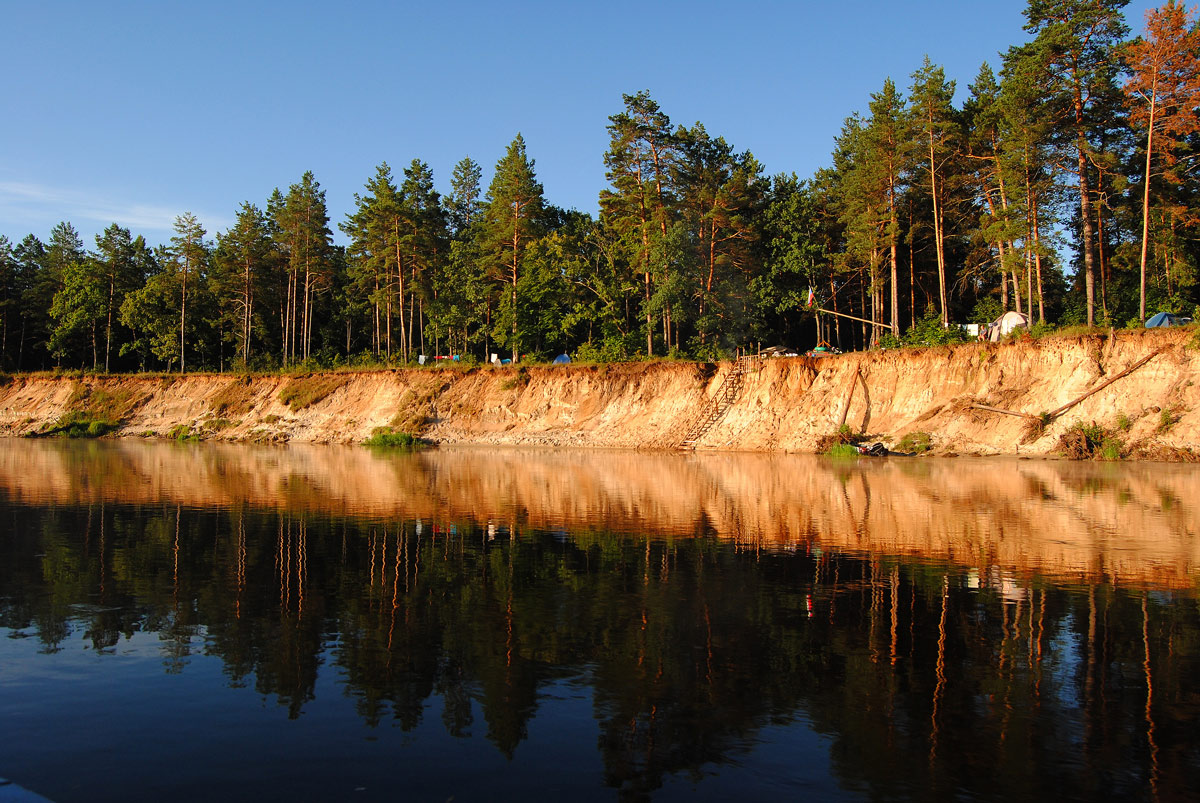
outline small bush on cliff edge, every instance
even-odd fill
[[[816,448],[817,453],[833,455],[836,448],[840,446],[847,446],[855,450],[853,454],[858,455],[856,446],[866,438],[865,433],[855,433],[848,424],[843,424],[835,433],[824,436],[817,441]],[[837,450],[842,453],[846,450]]]
[[[932,439],[930,433],[922,431],[913,431],[904,435],[897,446],[898,451],[920,455],[929,451],[932,447]]]
[[[1106,460],[1111,461],[1120,459],[1124,444],[1112,432],[1093,422],[1088,425],[1080,422],[1075,424],[1060,436],[1057,448],[1060,454],[1067,459],[1080,460]]]

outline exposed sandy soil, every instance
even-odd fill
[[[738,399],[699,441],[700,449],[810,452],[842,422],[895,446],[907,432],[929,432],[935,454],[1053,454],[1061,434],[1080,421],[1116,430],[1129,455],[1183,460],[1200,453],[1200,387],[1196,385],[1200,358],[1191,330],[1147,330],[1072,338],[840,355],[818,359],[786,358],[759,361],[746,377]],[[411,429],[433,442],[655,449],[672,448],[684,439],[733,364],[634,363],[603,366],[484,367],[472,370],[420,369],[300,377],[190,374],[182,378],[18,376],[0,390],[0,434],[18,436],[51,429],[85,397],[119,399],[121,436],[167,436],[180,425],[210,440],[269,442],[358,443],[382,426]],[[1061,407],[1151,354],[1147,363],[1067,411],[1030,438],[1030,419],[972,408],[977,403],[1034,416]],[[311,403],[284,403],[288,394],[318,388],[329,394]]]

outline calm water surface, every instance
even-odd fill
[[[270,448],[122,442],[72,444],[7,440],[0,453],[0,774],[58,801],[127,800],[766,799],[1200,799],[1200,471],[1179,465],[1116,466],[1009,460],[877,460],[845,463],[807,457],[449,449],[402,456],[333,447]]]

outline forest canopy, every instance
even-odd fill
[[[155,245],[115,222],[87,245],[69,221],[15,243],[0,235],[0,369],[186,370],[399,365],[427,357],[550,359],[564,351],[576,359],[610,361],[656,357],[716,358],[775,344],[803,349],[823,341],[846,349],[961,339],[961,324],[988,322],[1007,310],[1024,311],[1036,326],[1137,326],[1159,310],[1196,317],[1200,221],[1200,32],[1195,14],[1173,0],[1147,13],[1144,32],[1132,39],[1123,14],[1126,0],[1030,0],[1024,12],[1028,38],[980,69],[965,93],[928,57],[907,76],[885,77],[837,135],[829,165],[812,176],[770,175],[757,158],[697,123],[679,124],[645,90],[624,96],[609,118],[598,216],[556,206],[545,194],[533,158],[519,132],[500,156],[486,188],[480,163],[463,157],[442,194],[428,165],[417,157],[397,172],[384,161],[365,182],[345,220],[330,221],[323,189],[311,171],[259,202],[244,201],[227,231],[207,232],[192,213],[179,214],[170,241]]]

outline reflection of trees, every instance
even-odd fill
[[[231,686],[250,684],[297,716],[315,694],[317,675],[329,663],[365,722],[415,728],[436,695],[447,732],[467,737],[481,718],[489,741],[510,758],[522,743],[548,681],[582,675],[591,685],[607,782],[633,797],[655,789],[667,775],[737,760],[764,726],[804,720],[830,739],[835,769],[845,785],[881,797],[903,789],[927,797],[953,797],[965,790],[1023,799],[1062,785],[1086,796],[1186,795],[1198,772],[1190,746],[1200,704],[1193,680],[1200,663],[1197,601],[1103,586],[1067,589],[983,568],[975,575],[937,563],[748,549],[700,532],[676,539],[525,530],[519,525],[336,519],[234,508],[222,512],[170,507],[129,508],[98,503],[90,507],[12,508],[8,534],[0,543],[0,626],[33,631],[49,651],[78,631],[102,652],[137,631],[159,633],[166,671],[185,671],[189,657],[199,651],[221,657]]]

